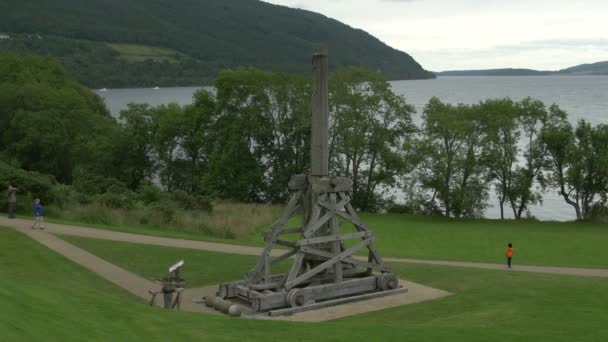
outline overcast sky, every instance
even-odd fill
[[[409,53],[428,70],[436,71],[512,67],[555,70],[579,64],[608,60],[608,0],[402,0],[267,0],[267,2],[315,11],[336,19],[354,27],[363,29],[391,46]]]

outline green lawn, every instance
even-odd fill
[[[482,220],[452,220],[443,218],[421,217],[398,215],[375,215],[363,214],[362,218],[378,235],[377,245],[382,254],[387,256],[504,263],[506,244],[513,242],[516,254],[513,262],[521,264],[608,268],[608,224],[601,224],[577,222],[553,222]]]
[[[502,221],[496,220],[452,220],[443,218],[388,214],[362,214],[361,218],[371,229],[377,232],[377,244],[383,256],[503,263],[507,243],[512,242],[516,250],[515,262],[519,264],[608,268],[608,224],[577,222]],[[261,234],[253,235],[246,239],[236,240],[219,239],[200,234],[175,231],[159,228],[95,225],[93,227],[134,233],[247,245],[262,246]],[[291,226],[298,226],[297,219],[292,219]],[[344,225],[345,232],[350,229]],[[66,222],[72,224],[76,222]]]
[[[587,278],[417,265],[395,265],[396,271],[403,277],[452,292],[454,295],[434,301],[395,308],[325,323],[296,323],[235,319],[205,314],[169,312],[151,307],[102,279],[12,230],[0,229],[0,341],[59,341],[104,340],[127,341],[132,340],[161,341],[173,340],[234,341],[451,341],[604,341],[608,339],[608,309],[608,282],[599,278]],[[146,256],[152,260],[159,254],[174,257],[172,249],[144,248],[120,243],[111,250],[126,259],[138,254],[137,262],[130,262],[132,269],[146,269]],[[209,260],[209,255],[189,250],[180,250],[189,265],[199,265]],[[202,283],[229,275],[212,269],[223,265],[209,262],[205,268],[209,276],[200,277]],[[234,256],[234,265],[241,267],[255,259],[247,256]]]
[[[98,256],[110,262],[132,271],[148,279],[157,279],[166,274],[168,267],[184,258],[186,263],[182,270],[181,274],[187,281],[188,287],[197,287],[235,280],[243,278],[246,272],[253,268],[257,257],[227,254],[195,250],[188,250],[176,248],[169,248],[158,246],[143,245],[93,239],[71,236],[62,236],[61,238]]]
[[[514,245],[516,254],[514,262],[519,264],[582,267],[608,268],[608,224],[581,222],[557,222],[481,220],[457,220],[438,217],[430,217],[389,214],[364,214],[360,217],[371,229],[377,232],[377,244],[383,256],[504,263],[505,246],[511,241]],[[139,234],[256,246],[263,246],[261,234],[257,233],[242,239],[235,240],[212,237],[202,233],[177,231],[170,228],[139,226],[114,226],[82,223],[82,225],[98,228]],[[50,222],[78,225],[78,222],[59,220],[50,218]],[[290,226],[298,226],[297,218],[291,220]],[[348,227],[344,225],[344,230],[349,231]]]

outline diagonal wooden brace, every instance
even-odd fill
[[[314,268],[292,280],[288,280],[285,285],[285,289],[289,290],[294,287],[306,280],[325,270],[330,267],[339,262],[351,256],[359,250],[365,247],[374,241],[375,237],[370,238],[362,241],[356,245],[336,255],[332,258],[322,263]]]

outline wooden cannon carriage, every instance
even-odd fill
[[[182,293],[185,289],[186,283],[184,279],[180,275],[180,270],[185,261],[181,260],[169,268],[169,274],[160,279],[162,286],[160,290],[150,290],[149,292],[152,296],[149,305],[154,306],[156,301],[156,297],[159,293],[163,293],[163,307],[166,309],[175,309],[179,311],[181,307],[181,297]]]

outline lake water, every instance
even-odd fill
[[[399,81],[391,82],[396,93],[405,96],[408,102],[416,107],[418,115],[431,97],[436,96],[445,102],[471,104],[490,98],[509,97],[516,101],[529,96],[541,100],[548,106],[554,102],[569,114],[570,120],[574,123],[582,118],[594,124],[608,123],[608,76],[562,76],[528,77],[518,76],[516,77],[442,77],[432,80]],[[106,91],[96,91],[100,96],[104,98],[109,109],[115,116],[131,102],[157,105],[171,103],[188,104],[192,102],[192,94],[201,87],[181,87],[177,88],[145,89],[110,89]],[[532,214],[539,219],[548,220],[571,220],[575,218],[573,209],[558,196],[555,190],[550,190],[544,194],[544,204],[531,208]],[[494,206],[487,209],[486,216],[490,218],[499,218],[499,211],[493,196],[490,204]]]

